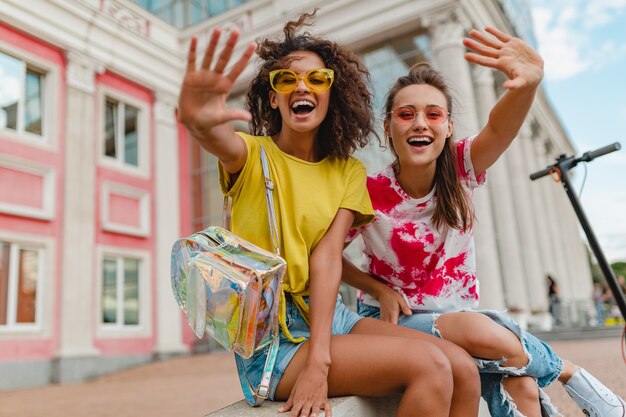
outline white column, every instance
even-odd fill
[[[459,93],[457,99],[460,104],[461,111],[452,110],[455,126],[455,134],[458,139],[478,132],[478,121],[476,113],[474,93],[469,65],[464,58],[465,49],[461,42],[465,31],[460,21],[460,15],[452,11],[425,18],[424,23],[429,26],[431,37],[431,49],[435,67],[445,75],[453,90]],[[502,296],[489,292],[488,288],[497,288],[500,282],[500,267],[498,254],[495,242],[495,234],[488,190],[484,186],[474,193],[474,204],[477,215],[475,226],[476,244],[477,272],[481,285],[481,291],[490,296],[481,298],[481,308],[496,308],[500,309],[504,307]]]
[[[156,237],[156,298],[155,302],[157,315],[156,332],[156,344],[155,349],[157,354],[166,355],[188,351],[187,347],[182,342],[182,313],[175,301],[171,287],[170,268],[170,256],[172,245],[176,239],[180,237],[180,207],[178,149],[178,135],[176,121],[174,116],[176,97],[157,93],[154,109],[155,130],[155,167]]]
[[[544,186],[541,182],[550,180],[544,178],[538,181],[530,182],[528,193],[534,222],[533,226],[535,230],[536,244],[540,262],[541,282],[536,284],[533,288],[533,297],[537,298],[536,302],[543,304],[542,310],[548,312],[548,302],[547,285],[545,279],[546,274],[552,274],[556,275],[554,266],[556,255],[551,240],[549,225],[549,217],[546,211],[546,206],[544,192]],[[521,142],[526,162],[527,171],[529,174],[544,168],[546,166],[543,161],[543,157],[539,159],[537,152],[540,148],[539,139],[532,136],[527,140],[522,140]]]
[[[559,218],[559,213],[556,208],[556,194],[564,192],[560,183],[556,183],[549,177],[538,180],[542,189],[543,199],[543,210],[545,211],[547,219],[547,227],[549,234],[549,240],[552,251],[552,259],[551,272],[558,283],[561,294],[561,298],[569,298],[569,293],[568,286],[565,282],[568,273],[568,269],[566,263],[566,254],[563,248],[562,234]],[[546,151],[547,138],[541,136],[535,144],[536,157],[539,162],[540,166],[545,167],[555,162],[555,158],[549,156]]]
[[[527,304],[526,292],[523,286],[524,270],[520,255],[521,249],[518,244],[514,209],[506,164],[506,159],[503,155],[488,171],[488,185],[495,229],[496,242],[500,259],[507,259],[506,266],[501,263],[500,279],[495,283],[490,283],[490,296],[502,298],[504,293],[507,307],[525,308]],[[486,125],[490,112],[497,100],[494,85],[494,79],[492,71],[484,67],[474,66],[473,71],[479,119],[481,127]]]
[[[524,154],[523,143],[531,141],[532,132],[528,124],[523,124],[518,136],[511,145],[506,154],[510,172],[511,186],[516,211],[518,231],[517,240],[523,242],[522,259],[525,266],[526,275],[523,279],[527,289],[529,306],[531,311],[545,310],[547,305],[545,277],[541,269],[541,258],[538,251],[538,237],[535,231],[533,212],[530,196],[531,192],[530,187],[529,170],[524,160]]]
[[[98,64],[84,56],[71,52],[68,54],[67,77],[67,93],[66,134],[64,146],[65,166],[63,239],[60,340],[57,355],[61,358],[76,358],[97,355],[98,351],[93,344],[95,318],[93,304],[96,291],[94,287],[95,275],[100,272],[95,268],[94,252],[95,236],[95,186],[96,152],[94,129],[96,118],[95,74],[100,68]]]

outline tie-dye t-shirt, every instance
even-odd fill
[[[409,306],[414,310],[420,310],[444,312],[478,307],[478,283],[476,276],[474,233],[471,229],[465,232],[443,225],[438,231],[431,222],[434,214],[436,186],[426,197],[415,199],[406,194],[397,181],[392,165],[368,178],[367,186],[376,215],[375,220],[368,225],[352,231],[348,239],[352,240],[360,233],[365,241],[366,270],[403,295]],[[462,185],[471,199],[474,189],[485,182],[484,172],[477,177],[473,169],[470,156],[471,137],[457,142],[458,168]],[[360,292],[359,299],[367,304],[378,306],[378,302],[368,294]]]

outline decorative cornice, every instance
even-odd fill
[[[105,66],[93,59],[83,54],[74,51],[70,51],[66,53],[67,61],[67,82],[68,86],[89,94],[95,93],[95,75],[98,73],[103,73],[105,70]]]
[[[446,10],[433,14],[425,16],[422,20],[422,26],[428,29],[431,36],[431,48],[434,54],[438,50],[450,47],[456,47],[463,48],[462,41],[465,33],[471,26],[470,22],[465,16],[460,8],[455,8]]]
[[[150,21],[146,18],[136,13],[114,0],[100,0],[100,11],[113,20],[120,26],[147,38],[150,36]]]

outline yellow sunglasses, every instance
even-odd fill
[[[286,69],[279,69],[271,71],[269,76],[272,89],[281,94],[288,94],[294,91],[299,83],[301,78],[307,87],[313,92],[318,93],[329,90],[333,83],[334,79],[334,70],[323,68],[318,68],[309,71],[302,75],[298,75],[293,71]]]

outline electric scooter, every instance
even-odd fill
[[[569,175],[569,171],[581,162],[589,162],[596,158],[621,149],[621,144],[617,142],[595,150],[586,152],[579,157],[569,156],[562,154],[556,159],[556,163],[549,166],[544,169],[531,174],[529,178],[533,181],[548,175],[552,175],[556,180],[561,182],[573,207],[587,238],[593,253],[598,263],[623,317],[626,318],[626,299],[618,284],[617,280],[601,248],[593,231],[583,210],[579,200],[572,186]]]

